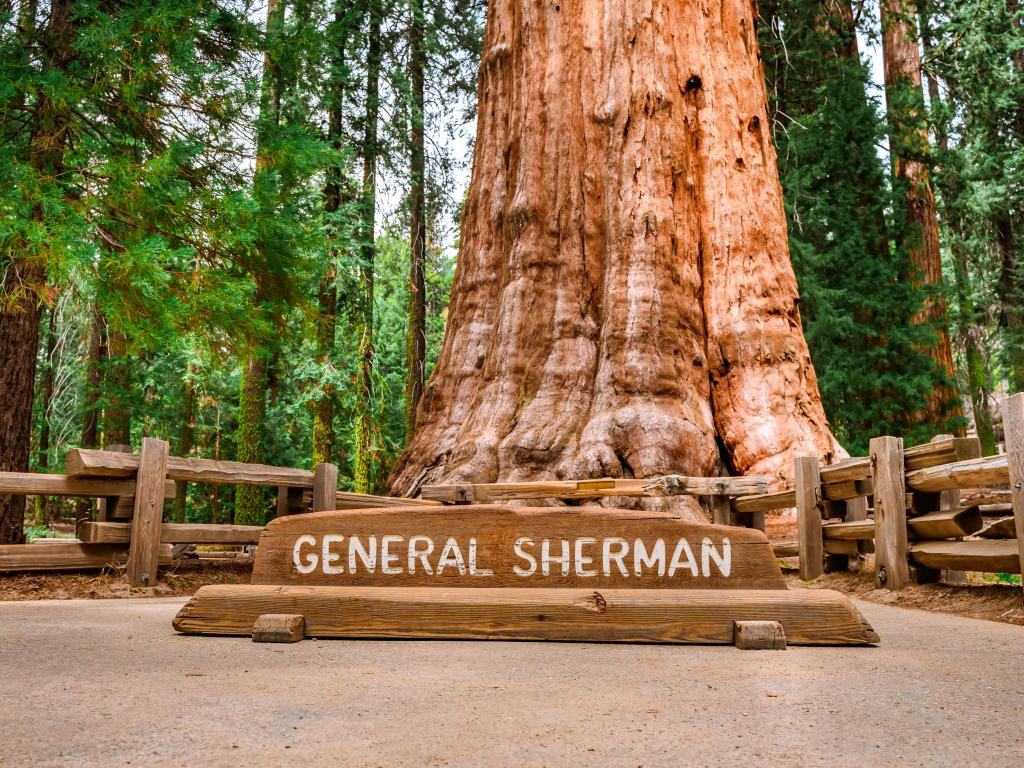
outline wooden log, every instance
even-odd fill
[[[916,491],[941,491],[950,489],[1005,484],[1009,482],[1009,477],[1006,454],[969,460],[917,470],[907,474],[906,478],[907,486]]]
[[[659,478],[645,479],[626,479],[608,478],[573,481],[544,481],[477,484],[460,483],[422,486],[421,495],[424,499],[449,503],[488,503],[504,501],[552,498],[579,499],[622,496],[649,497],[680,495],[741,495],[761,492],[767,489],[768,479],[760,477],[688,477],[670,475]]]
[[[855,540],[825,539],[823,543],[824,552],[828,555],[840,557],[858,557],[862,554],[870,553],[874,551],[874,545],[872,540]],[[843,568],[838,566],[837,571]]]
[[[909,569],[906,555],[908,538],[907,534],[904,462],[902,439],[894,437],[877,437],[870,440],[870,448],[875,504],[875,540],[876,581],[879,585],[895,590],[903,589],[909,582]]]
[[[70,497],[100,497],[130,495],[134,493],[135,485],[134,481],[117,480],[85,479],[56,474],[0,472],[0,495],[14,494],[19,495],[36,495]],[[168,481],[164,489],[165,498],[174,498],[174,485]]]
[[[858,522],[867,520],[868,516],[868,501],[865,495],[847,500],[846,505],[846,514],[844,520],[847,522]]]
[[[62,539],[58,540],[38,540],[33,544],[0,545],[0,574],[25,571],[50,571],[99,569],[122,564],[127,561],[128,549],[126,545],[102,544],[85,544],[77,540]],[[172,562],[170,545],[162,546],[159,552],[161,565]]]
[[[983,526],[983,521],[977,507],[971,506],[954,509],[940,510],[909,519],[908,524],[910,532],[916,539],[937,539],[954,538],[968,536],[980,530]]]
[[[252,641],[266,643],[291,643],[303,640],[305,636],[305,620],[302,615],[292,614],[264,614],[258,617],[252,628]]]
[[[711,496],[712,520],[713,523],[719,525],[733,525],[731,504],[728,496],[715,495],[717,496]]]
[[[988,572],[1021,573],[1021,565],[1015,540],[950,540],[948,541],[923,541],[913,543],[910,547],[910,556],[914,562],[930,568]]]
[[[250,545],[258,543],[260,535],[264,529],[260,526],[217,524],[181,524],[165,523],[160,526],[160,541],[164,543],[225,544]],[[131,534],[132,523],[100,522],[84,522],[79,525],[76,536],[84,543],[129,543]]]
[[[415,507],[323,512],[274,519],[261,536],[251,583],[339,586],[543,586],[760,589],[785,589],[785,582],[765,536],[759,531],[689,522],[665,512],[555,507],[532,508],[495,505],[449,506],[427,512]]]
[[[987,504],[977,504],[979,510],[983,517],[1002,517],[1013,514],[1013,510],[1012,503],[991,503]]]
[[[373,508],[400,507],[404,508],[413,507],[432,507],[437,508],[443,506],[441,502],[428,500],[397,497],[389,497],[338,491],[336,495],[334,510],[349,510]]]
[[[782,558],[795,557],[799,555],[799,543],[794,541],[792,542],[774,542],[772,545],[773,553],[776,558]]]
[[[223,635],[248,635],[259,616],[268,613],[303,614],[307,637],[482,639],[601,642],[734,644],[736,621],[779,621],[790,644],[844,645],[878,643],[878,636],[844,595],[828,590],[707,590],[475,588],[453,589],[419,587],[308,587],[259,585],[211,585],[202,587],[174,618],[173,625],[178,632]]]
[[[1008,471],[1019,560],[1019,572],[1024,571],[1024,393],[1018,393],[1004,400],[1002,404],[1002,409]]]
[[[975,438],[950,438],[911,447],[904,450],[905,471],[912,471],[980,457],[980,442]],[[848,459],[821,468],[821,480],[824,485],[869,479],[871,475],[870,457],[857,457]]]
[[[798,512],[798,533],[800,578],[804,580],[813,580],[822,575],[824,566],[823,557],[822,526],[820,506],[820,482],[818,461],[816,457],[798,457],[795,461],[795,484],[796,504]]]
[[[776,621],[736,621],[735,626],[735,646],[742,650],[785,650],[787,646],[786,636],[782,624]]]
[[[775,510],[792,508],[796,506],[796,495],[793,489],[782,491],[742,496],[733,499],[732,506],[734,512],[749,513],[761,513]]]
[[[169,479],[192,482],[313,488],[313,473],[307,470],[237,462],[194,458],[169,457],[167,475]],[[100,477],[130,477],[137,472],[139,465],[139,454],[123,454],[91,449],[74,449],[65,454],[65,474],[73,476]]]
[[[991,522],[977,533],[978,536],[983,538],[998,539],[1008,538],[1009,539],[1015,539],[1017,530],[1014,517],[1004,517]]]
[[[312,509],[315,512],[332,510],[335,504],[338,479],[338,469],[336,465],[329,463],[319,463],[314,470],[313,494]]]
[[[164,501],[163,490],[166,478],[169,447],[166,441],[153,438],[143,438],[137,475],[133,521],[131,526],[130,547],[127,568],[127,576],[130,586],[151,586],[156,584]]]
[[[870,479],[844,481],[836,483],[822,484],[822,498],[828,501],[844,501],[868,496],[873,494],[873,490]]]
[[[822,528],[823,535],[826,540],[874,540],[875,522],[871,520],[858,520],[847,522],[825,524]]]

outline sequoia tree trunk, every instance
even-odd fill
[[[777,482],[791,475],[794,456],[815,454],[829,462],[834,449],[802,331],[775,158],[767,124],[765,87],[750,0],[565,0],[561,3],[496,0],[489,7],[479,86],[478,122],[472,181],[464,209],[458,265],[441,356],[423,398],[416,434],[388,480],[392,492],[413,493],[422,482],[649,476],[672,472],[709,476],[720,466],[737,473],[764,473]]]

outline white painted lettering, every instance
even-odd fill
[[[376,552],[377,548],[377,542],[376,537],[372,535],[368,537],[369,549],[365,548],[361,540],[358,536],[350,536],[348,550],[348,567],[350,573],[356,574],[356,560],[357,554],[362,561],[363,566],[368,573],[375,573],[377,558]]]
[[[462,552],[455,538],[447,538],[447,540],[440,557],[437,568],[437,575],[441,575],[445,567],[450,565],[458,568],[460,575],[466,575],[466,568]]]
[[[293,562],[297,571],[301,574],[308,574],[313,572],[316,568],[318,564],[318,557],[315,553],[310,552],[307,557],[306,562],[302,562],[300,558],[300,550],[303,545],[307,545],[312,547],[316,547],[316,539],[310,535],[301,535],[296,540],[293,550]]]
[[[731,569],[731,543],[729,538],[723,538],[722,543],[722,552],[718,553],[711,539],[706,536],[702,542],[702,567],[704,577],[710,577],[710,559],[715,561],[723,577],[729,577]]]
[[[403,537],[392,535],[386,535],[382,537],[380,560],[382,573],[389,575],[397,575],[402,573],[402,567],[394,565],[399,562],[399,555],[390,553],[390,544],[399,544],[403,541]]]
[[[658,538],[652,550],[649,554],[643,539],[637,538],[634,543],[634,572],[637,577],[643,575],[643,567],[652,567],[657,566],[657,574],[662,577],[665,573],[666,549],[664,539]]]
[[[469,571],[471,576],[493,576],[493,569],[477,569],[477,542],[475,538],[470,538],[469,543]]]
[[[344,573],[344,566],[334,564],[340,562],[343,554],[331,550],[331,544],[340,544],[343,540],[345,536],[334,534],[324,534],[322,542],[322,569],[325,574],[334,575]]]
[[[673,577],[678,569],[683,568],[690,570],[692,576],[696,577],[700,575],[698,569],[692,550],[688,542],[685,538],[680,538],[675,548],[668,572],[669,577]],[[686,560],[681,562],[680,556],[685,554]]]
[[[426,574],[432,574],[432,568],[427,558],[434,550],[434,544],[431,538],[427,536],[413,536],[409,538],[408,555],[408,573],[413,574],[416,570],[416,561],[419,559]],[[427,545],[423,549],[419,548],[421,544]]]
[[[592,545],[596,544],[596,539],[589,537],[583,537],[575,539],[574,555],[575,574],[580,577],[589,577],[598,575],[598,571],[594,569],[583,568],[593,563],[592,557],[583,555],[583,547],[586,545]]]
[[[570,549],[568,541],[564,539],[560,539],[561,545],[561,555],[553,558],[550,554],[550,540],[546,538],[542,540],[541,551],[541,565],[542,573],[546,576],[550,574],[550,564],[556,562],[561,564],[561,574],[566,577],[570,571]]]
[[[611,563],[615,562],[621,575],[628,577],[629,573],[624,563],[624,558],[628,552],[629,546],[627,540],[617,537],[605,538],[602,543],[602,571],[605,576],[611,576]],[[612,546],[616,546],[616,551],[612,553]]]
[[[513,566],[514,573],[519,576],[530,576],[536,572],[537,562],[533,555],[526,551],[525,546],[534,546],[534,541],[527,537],[521,537],[514,542],[514,550],[516,555],[520,558],[528,562],[528,567],[524,568],[518,565]]]

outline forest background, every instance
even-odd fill
[[[442,337],[472,145],[476,80],[486,3],[482,0],[33,0],[0,2],[0,392],[0,470],[59,468],[68,448],[135,445],[147,434],[171,440],[172,454],[306,467],[325,460],[339,464],[344,488],[378,492],[410,431]],[[997,449],[994,397],[1024,388],[1024,277],[1017,262],[1024,225],[1024,11],[1017,0],[944,1],[765,0],[759,4],[759,35],[803,323],[832,431],[851,453],[863,454],[871,436],[898,433],[914,444],[941,432],[976,431],[987,454]],[[191,485],[173,504],[176,520],[263,523],[274,503],[262,488]],[[8,497],[0,501],[0,541],[18,541],[24,531]],[[867,56],[876,48],[884,58],[884,90],[873,84]],[[62,512],[52,500],[34,510],[37,525]]]

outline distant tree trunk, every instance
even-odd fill
[[[918,280],[935,291],[941,287],[942,270],[936,206],[930,178],[929,161],[930,152],[921,78],[921,61],[914,3],[910,0],[881,0],[881,11],[885,81],[894,177],[905,186],[906,225],[904,230],[908,255]],[[955,380],[945,303],[940,297],[933,297],[921,313],[919,321],[935,327],[936,343],[927,351],[950,380]],[[958,394],[948,386],[936,387],[920,417],[943,427],[951,417],[963,416]]]
[[[0,398],[0,471],[28,471],[31,441],[31,422],[41,310],[40,292],[45,288],[45,259],[28,252],[30,248],[26,243],[24,248],[16,247],[7,254],[0,308]],[[30,130],[29,161],[35,172],[52,183],[61,178],[69,123],[68,106],[51,99],[49,93],[44,90],[39,93]],[[73,57],[74,19],[71,12],[72,0],[51,0],[43,49],[46,53],[46,69],[53,74],[66,71]],[[0,496],[0,544],[24,542],[24,496]],[[46,216],[40,204],[33,213],[33,218],[40,221]]]
[[[103,366],[106,355],[105,327],[102,314],[97,307],[92,308],[89,336],[88,356],[86,362],[86,381],[83,399],[83,420],[81,440],[81,446],[87,448],[95,448],[99,446],[99,401],[102,384]]]
[[[238,413],[238,428],[236,457],[239,462],[262,463],[264,459],[263,447],[268,386],[268,362],[271,352],[261,344],[250,351],[243,370]],[[280,120],[281,98],[279,68],[268,44],[264,57],[259,124],[256,153],[256,173],[264,171],[271,162],[267,146],[267,131],[277,126]],[[263,525],[266,517],[266,496],[261,486],[243,485],[235,491],[235,521],[240,524]],[[284,22],[284,5],[282,0],[269,0],[267,4],[266,34],[270,41],[279,40]],[[265,294],[261,287],[263,276],[255,274],[257,311],[265,311]]]
[[[132,386],[131,363],[128,353],[127,339],[122,332],[111,328],[108,332],[107,354],[107,373],[104,379],[105,394],[109,403],[104,411],[103,428],[104,446],[131,445],[131,429],[132,411],[129,400]]]
[[[774,151],[767,126],[765,79],[759,59],[752,4],[744,0],[707,4],[691,0],[608,0],[600,14],[586,4],[495,1],[490,3],[479,81],[479,108],[472,181],[464,209],[458,266],[440,359],[424,394],[416,433],[389,478],[392,492],[408,493],[424,482],[651,476],[669,472],[708,476],[720,461],[735,473],[767,473],[776,484],[791,475],[794,456],[815,454],[830,462],[834,450],[801,326]],[[655,502],[701,516],[690,500]]]
[[[416,425],[416,413],[425,382],[426,342],[425,320],[426,316],[425,287],[426,231],[425,197],[426,181],[424,130],[426,53],[425,44],[425,20],[422,0],[410,0],[411,19],[409,28],[411,104],[410,197],[410,267],[407,339],[407,376],[405,390],[406,409],[405,413],[406,441],[411,440]]]
[[[49,414],[53,397],[54,386],[53,369],[53,361],[56,344],[56,304],[49,309],[49,318],[44,345],[44,357],[46,366],[42,384],[42,406],[40,410],[39,431],[39,440],[37,458],[37,464],[40,472],[48,472],[50,467],[50,433]],[[35,496],[35,526],[45,525],[46,517],[45,511],[48,501],[46,496]]]
[[[359,339],[359,368],[357,393],[353,487],[356,492],[366,493],[371,491],[373,484],[373,465],[375,457],[376,425],[373,410],[373,374],[374,356],[373,339],[376,185],[376,173],[378,154],[379,82],[382,53],[381,33],[382,13],[379,0],[368,0],[368,33],[366,101],[362,155],[363,163],[363,180],[361,198],[360,304],[357,332]]]
[[[195,443],[196,409],[196,381],[200,372],[198,365],[190,364],[182,385],[182,421],[177,443],[175,447],[175,455],[186,458],[191,453]],[[174,523],[186,523],[187,481],[177,481],[173,513]]]

